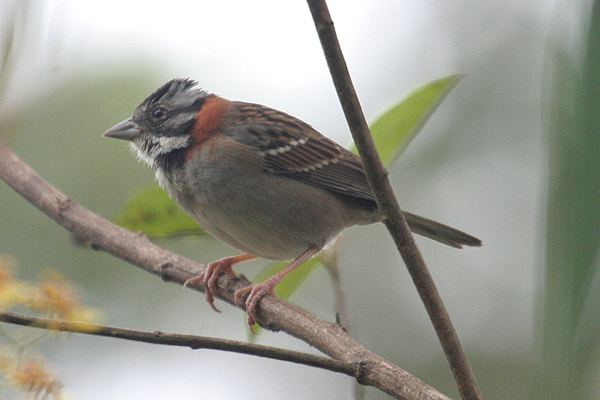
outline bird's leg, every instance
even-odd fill
[[[225,257],[216,261],[212,262],[207,265],[206,271],[196,277],[187,280],[182,286],[203,284],[207,302],[214,311],[221,312],[215,307],[213,294],[217,292],[217,288],[216,283],[218,278],[221,273],[236,275],[232,268],[233,265],[242,262],[257,258],[258,257],[248,254],[242,254],[235,256]]]
[[[241,304],[241,298],[244,294],[249,293],[245,303],[247,315],[247,321],[251,331],[254,335],[253,326],[256,319],[256,314],[258,302],[267,294],[271,294],[276,295],[274,288],[278,284],[289,274],[307,260],[320,251],[323,247],[315,247],[311,246],[304,252],[294,260],[286,267],[263,282],[258,284],[253,284],[245,288],[236,291],[234,295],[234,300],[236,304]]]

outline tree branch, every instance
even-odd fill
[[[386,226],[397,246],[429,315],[451,368],[461,396],[465,400],[480,400],[482,396],[467,358],[433,280],[419,251],[389,182],[388,174],[379,157],[367,123],[363,113],[338,41],[334,26],[325,0],[307,0],[340,102],[364,167],[368,182],[372,189]]]
[[[328,358],[290,350],[267,346],[231,340],[192,335],[166,333],[157,331],[153,332],[147,332],[94,324],[38,317],[3,311],[0,315],[0,321],[7,323],[43,329],[122,339],[145,343],[186,347],[193,349],[208,349],[219,350],[257,356],[296,363],[345,374],[354,377],[357,373],[357,366]]]
[[[93,249],[104,251],[158,276],[167,281],[182,284],[188,279],[201,273],[205,266],[179,255],[169,252],[150,242],[146,237],[125,230],[91,212],[70,199],[45,181],[0,142],[0,178],[30,202],[82,241],[90,244]],[[377,388],[398,399],[415,400],[447,400],[448,398],[412,375],[368,350],[348,336],[341,326],[329,323],[292,304],[268,294],[261,301],[257,316],[261,325],[273,331],[281,330],[305,342],[344,364],[357,366],[355,377],[359,383]],[[233,296],[236,290],[250,284],[244,278],[223,274],[218,278],[219,297],[233,305]]]

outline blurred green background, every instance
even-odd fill
[[[486,399],[599,399],[598,350],[600,291],[597,267],[600,244],[599,89],[600,16],[592,1],[520,1],[490,0],[474,3],[457,1],[331,0],[329,6],[366,115],[370,121],[420,83],[455,73],[466,74],[389,172],[402,208],[471,232],[485,242],[481,249],[455,250],[421,238],[417,239],[469,356]],[[228,98],[262,103],[298,116],[338,142],[347,143],[350,139],[305,2],[257,1],[190,2],[74,1],[3,1],[0,5],[0,95],[1,140],[48,181],[90,210],[112,220],[133,193],[155,182],[150,168],[137,162],[125,144],[102,138],[103,131],[130,115],[137,104],[161,84],[174,77],[191,76],[206,89]],[[75,399],[118,399],[351,398],[350,378],[296,365],[212,351],[194,351],[72,335],[43,343],[42,352],[56,367],[67,392]],[[223,315],[212,312],[198,293],[172,285],[109,256],[73,244],[69,234],[8,188],[0,183],[0,253],[17,259],[20,277],[34,280],[43,269],[54,268],[75,282],[86,303],[102,309],[107,323],[130,328],[207,335],[246,340],[243,312],[221,304]],[[444,356],[407,272],[382,224],[348,230],[340,246],[341,277],[356,337],[361,343],[455,399],[458,395]],[[318,268],[290,300],[333,322],[333,296],[327,272]],[[162,246],[204,263],[232,253],[233,249],[202,236],[157,241]],[[258,342],[310,352],[315,350],[283,334],[265,332]],[[237,268],[251,278],[264,266],[261,260]],[[389,398],[376,390],[367,388],[366,399]]]

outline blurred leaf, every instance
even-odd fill
[[[157,186],[153,186],[144,189],[135,194],[127,203],[123,211],[116,219],[117,224],[131,231],[137,232],[141,231],[148,236],[161,238],[194,234],[205,234],[198,224],[173,201],[163,189]]]
[[[298,289],[301,284],[316,267],[321,264],[321,256],[319,254],[305,262],[288,275],[276,288],[276,291],[279,297],[283,299],[287,299]],[[291,263],[288,261],[275,261],[266,265],[253,280],[254,283],[262,282],[277,273]]]
[[[536,395],[541,399],[597,399],[600,320],[600,281],[598,274],[600,245],[600,4],[595,2],[583,58],[570,41],[568,46],[554,42],[550,54],[554,63],[551,106],[549,114],[549,179],[546,236],[545,292],[541,311],[542,321],[540,335],[543,340],[542,367]]]
[[[403,100],[380,117],[369,127],[383,163],[389,165],[393,163],[396,159],[406,148],[435,110],[454,86],[462,79],[463,75],[450,75],[450,76],[431,81],[416,89]],[[352,145],[351,150],[357,154],[356,147]]]

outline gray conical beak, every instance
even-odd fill
[[[141,132],[139,125],[131,119],[127,119],[117,124],[105,132],[102,136],[108,137],[125,140],[131,141],[135,139]]]

